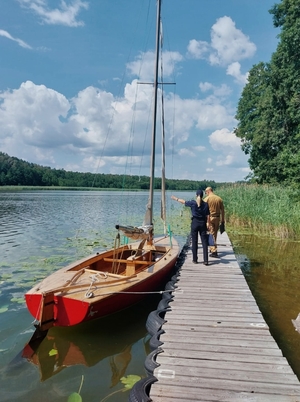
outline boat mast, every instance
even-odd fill
[[[150,223],[153,224],[153,203],[154,185],[155,163],[155,157],[156,135],[156,131],[157,109],[157,103],[158,81],[159,54],[160,32],[161,6],[161,0],[157,0],[157,8],[156,31],[156,52],[155,59],[154,82],[154,95],[153,116],[152,139],[151,163],[150,180],[150,186],[149,207],[149,211]]]

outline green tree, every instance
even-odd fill
[[[237,136],[241,138],[243,151],[249,155],[249,165],[253,173],[253,179],[260,183],[287,183],[298,187],[300,182],[300,151],[299,147],[300,131],[300,0],[282,0],[280,4],[275,4],[270,11],[273,16],[274,26],[281,28],[278,46],[269,63],[259,63],[250,70],[248,82],[243,91],[238,106],[236,117],[239,122],[235,132]]]
[[[9,185],[40,186],[82,187],[99,188],[128,189],[141,189],[148,190],[150,185],[150,178],[146,176],[117,175],[109,174],[97,174],[66,171],[63,169],[54,169],[27,162],[0,152],[0,186]],[[216,187],[215,181],[204,181],[200,182],[185,180],[172,180],[166,179],[166,188],[173,190],[189,190],[193,191],[199,188],[203,189],[208,186]],[[161,178],[155,179],[155,189],[161,189]]]

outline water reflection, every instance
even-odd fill
[[[134,344],[140,340],[143,340],[144,346],[145,358],[150,352],[148,347],[147,338],[148,338],[145,327],[145,322],[149,312],[156,308],[160,297],[151,297],[139,304],[114,315],[73,327],[67,328],[51,328],[44,339],[28,343],[24,348],[22,352],[22,358],[37,366],[40,372],[40,377],[41,381],[45,381],[69,367],[77,365],[83,365],[87,367],[91,367],[96,365],[103,360],[108,358],[111,371],[111,382],[110,387],[114,387],[124,375],[131,361]]]
[[[265,319],[275,340],[276,340],[284,355],[288,360],[296,375],[300,378],[300,335],[295,329],[292,323],[292,319],[295,319],[300,311],[300,295],[299,291],[300,275],[299,265],[300,243],[292,241],[284,241],[256,236],[252,234],[244,234],[230,233],[230,237],[234,245],[234,250],[250,288]]]
[[[22,357],[39,367],[41,381],[45,381],[62,370],[71,366],[80,364],[89,367],[93,366],[106,357],[110,358],[112,373],[112,382],[111,386],[115,386],[124,374],[131,359],[131,350],[133,343],[125,346],[123,350],[116,345],[110,344],[108,348],[106,342],[100,338],[94,345],[89,342],[87,346],[82,339],[78,339],[63,338],[59,336],[53,336],[53,334],[48,334],[44,340],[37,346],[34,344],[27,344],[23,350]],[[87,341],[90,341],[89,336]]]

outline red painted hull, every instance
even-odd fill
[[[164,290],[165,284],[169,277],[176,262],[178,253],[174,253],[172,257],[164,267],[147,277],[136,282],[129,286],[122,292],[113,293],[101,298],[86,298],[80,299],[72,298],[69,294],[57,293],[53,293],[53,322],[51,326],[63,327],[76,325],[85,322],[112,314],[131,306],[138,302],[151,292]],[[26,293],[25,297],[28,309],[34,318],[38,319],[42,303],[43,295],[41,291],[35,292],[31,292]]]

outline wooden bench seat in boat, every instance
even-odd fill
[[[151,262],[147,261],[143,261],[131,259],[129,259],[130,257],[127,259],[120,259],[106,258],[102,259],[107,262],[115,262],[126,263],[127,265],[128,261],[132,262],[136,264],[148,264]]]
[[[147,266],[151,264],[152,264],[150,251],[147,251],[147,252],[137,256],[134,255],[130,256],[126,259],[122,259],[104,258],[104,261],[109,262],[113,262],[122,263],[126,264],[125,275],[128,276],[132,276],[136,274],[136,265],[137,265],[142,269],[146,268],[143,266]]]

